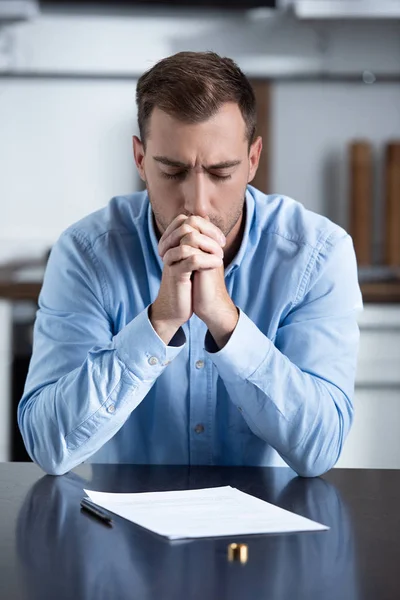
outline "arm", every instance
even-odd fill
[[[18,422],[28,453],[49,474],[63,474],[87,459],[109,440],[123,425],[131,413],[145,397],[158,377],[183,347],[185,336],[180,329],[168,347],[158,336],[151,325],[146,308],[118,333],[113,335],[111,319],[107,310],[107,288],[103,273],[89,242],[78,233],[63,235],[53,249],[49,260],[39,301],[39,308],[35,325],[33,353],[23,396],[18,407]],[[148,361],[155,356],[157,360]]]
[[[357,280],[356,262],[350,236],[346,236],[327,246],[326,255],[318,254],[310,281],[306,283],[306,293],[294,303],[292,309],[280,324],[274,341],[269,340],[242,311],[237,325],[226,345],[218,351],[209,332],[206,338],[206,346],[234,404],[239,407],[251,431],[277,450],[284,460],[300,475],[315,476],[324,473],[336,463],[352,421],[353,409],[352,403],[359,337],[359,331],[356,319],[356,309],[361,307],[361,298]]]

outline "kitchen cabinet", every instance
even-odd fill
[[[0,298],[0,416],[0,462],[9,460],[11,440],[11,425],[12,421],[11,412],[11,404],[10,400],[11,396],[11,334],[12,312],[11,303]]]
[[[361,335],[354,403],[355,411],[353,424],[337,467],[368,468],[400,468],[400,305],[366,304],[364,311],[358,315]]]

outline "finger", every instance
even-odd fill
[[[211,253],[221,257],[222,258],[224,254],[222,248],[216,241],[209,237],[200,233],[196,230],[192,230],[191,232],[183,236],[180,240],[180,245],[188,245],[193,247],[198,248],[205,252]]]
[[[195,229],[186,223],[187,217],[184,222],[180,224],[177,228],[171,231],[169,235],[161,238],[159,242],[158,249],[159,255],[162,257],[168,249],[174,247],[179,246],[181,238]]]
[[[203,252],[199,249],[190,246],[184,245],[180,246],[176,247],[170,249],[166,252],[163,260],[164,264],[169,266],[173,265],[178,262],[182,261],[196,254],[200,254]]]
[[[177,274],[190,273],[188,272],[208,270],[219,268],[223,265],[223,260],[215,255],[201,252],[200,254],[196,254],[189,257],[173,265],[174,272]]]
[[[218,243],[222,246],[225,245],[226,241],[225,237],[221,230],[216,226],[208,219],[198,216],[192,216],[187,218],[186,223],[192,227],[193,229],[197,229],[201,233],[210,237],[214,239]]]
[[[193,229],[188,225],[185,222],[181,227],[174,231],[164,243],[159,248],[159,253],[162,258],[170,247],[175,247],[179,245],[186,245],[198,248],[205,252],[213,253],[219,256],[223,257],[223,251],[220,245],[213,239]]]
[[[160,240],[158,247],[159,255],[162,257],[169,248],[179,245],[181,238],[190,233],[196,231],[209,238],[215,241],[220,247],[225,245],[225,238],[219,229],[209,221],[207,221],[201,217],[188,217],[176,228],[167,235],[164,234]]]
[[[181,214],[176,217],[173,220],[166,229],[162,235],[160,239],[160,241],[168,237],[171,232],[178,227],[187,219],[188,219],[188,215]]]

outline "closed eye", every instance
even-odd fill
[[[187,174],[187,171],[184,171],[173,174],[169,174],[164,172],[162,172],[162,176],[170,180],[180,180],[184,179]],[[213,179],[218,181],[231,179],[232,175],[217,175],[209,172],[209,176]]]
[[[167,179],[173,180],[182,179],[186,176],[187,172],[185,171],[180,172],[173,174],[169,174],[162,171],[162,176],[166,178]]]
[[[211,178],[218,180],[226,180],[231,179],[232,175],[231,174],[225,175],[218,175],[210,173],[209,174]]]

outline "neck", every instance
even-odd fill
[[[240,247],[243,238],[246,221],[246,203],[244,203],[243,210],[240,217],[234,227],[231,231],[226,238],[226,244],[224,248],[224,265],[225,269],[231,262],[236,255]]]

